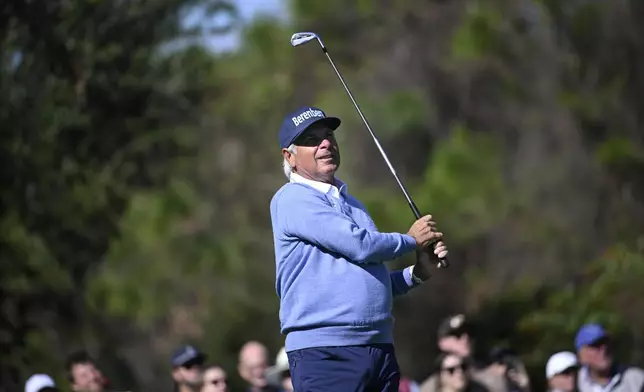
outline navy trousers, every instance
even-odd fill
[[[376,345],[310,348],[288,352],[288,356],[294,392],[398,392],[400,373],[393,345],[387,344],[385,345]]]

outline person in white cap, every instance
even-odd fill
[[[265,373],[268,383],[280,389],[280,391],[287,392],[293,392],[294,390],[291,379],[288,358],[285,348],[282,346],[276,358],[275,365],[267,369]]]
[[[546,367],[546,375],[549,391],[554,392],[573,392],[576,388],[575,382],[578,368],[578,363],[576,355],[571,352],[563,351],[552,355],[547,362]]]
[[[48,375],[44,374],[35,374],[28,378],[25,384],[25,392],[53,392],[58,391],[55,384],[54,380]]]

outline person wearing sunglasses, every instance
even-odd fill
[[[573,352],[563,351],[554,354],[549,358],[546,364],[546,376],[549,392],[575,392],[576,388],[576,379],[578,368],[578,363],[576,355]]]
[[[281,333],[286,335],[285,344],[294,389],[301,392],[372,391],[398,392],[400,373],[393,343],[393,298],[407,293],[429,278],[429,270],[449,253],[431,215],[419,218],[406,233],[379,231],[365,206],[348,192],[347,184],[335,177],[341,161],[340,149],[336,136],[341,120],[328,116],[318,108],[306,106],[286,116],[278,135],[283,161],[284,173],[288,180],[274,195],[270,203],[276,264],[276,289],[280,302]],[[385,263],[416,251],[416,263],[401,270],[389,271]]]
[[[421,391],[426,392],[489,392],[486,388],[477,382],[471,379],[468,363],[463,360],[460,356],[449,353],[442,353],[438,355],[435,364],[436,370],[435,375],[432,379],[431,385],[424,385]]]
[[[228,383],[227,374],[221,366],[214,364],[211,364],[204,366],[203,375],[203,384],[200,392],[228,392]]]
[[[175,350],[171,357],[172,376],[174,383],[174,392],[195,392],[199,391],[202,385],[203,369],[203,364],[207,358],[206,354],[202,353],[193,346],[189,345],[185,345]]]
[[[612,340],[601,324],[590,323],[582,326],[575,337],[575,345],[579,362],[582,366],[578,374],[577,381],[579,392],[639,392],[644,390],[644,370],[631,366],[626,366],[617,362],[614,357]]]

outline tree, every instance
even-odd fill
[[[87,274],[95,270],[118,232],[119,219],[133,190],[164,185],[178,156],[195,149],[185,132],[198,118],[199,105],[211,87],[198,80],[199,74],[211,68],[212,58],[201,49],[181,49],[176,53],[164,54],[160,47],[191,33],[182,28],[182,13],[194,8],[224,3],[204,1],[168,1],[126,2],[64,1],[30,2],[9,0],[0,5],[1,75],[0,109],[3,167],[1,199],[7,210],[2,219],[2,316],[0,326],[3,335],[1,368],[2,390],[17,390],[26,373],[59,359],[55,353],[67,350],[72,337],[83,330],[86,319],[84,296]],[[49,330],[59,330],[58,336],[52,336]]]

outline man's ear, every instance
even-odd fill
[[[174,381],[178,381],[179,376],[180,372],[178,366],[177,368],[173,368],[172,372],[172,376]]]
[[[289,150],[285,148],[283,149],[282,150],[282,154],[284,158],[284,160],[285,158],[293,169],[295,166],[295,159],[294,154],[289,151],[287,151]]]

